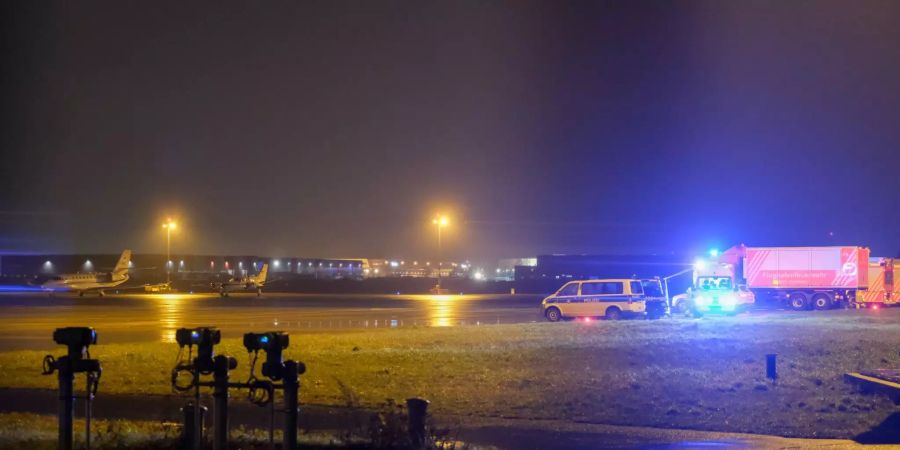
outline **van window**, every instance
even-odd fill
[[[631,281],[630,284],[631,294],[643,294],[643,289],[640,281]]]
[[[581,288],[581,295],[598,295],[602,293],[601,291],[602,283],[582,283]]]
[[[602,292],[604,294],[622,294],[624,291],[624,286],[622,282],[604,282]]]
[[[560,296],[574,296],[578,294],[578,283],[570,283],[562,288],[557,295]]]

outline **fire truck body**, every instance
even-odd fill
[[[828,309],[840,303],[848,303],[856,299],[857,292],[868,288],[868,268],[869,251],[866,247],[846,246],[838,247],[737,247],[743,255],[742,259],[744,283],[759,298],[769,298],[786,302],[794,310],[816,309]]]

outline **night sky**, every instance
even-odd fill
[[[434,257],[435,235],[429,219],[437,210],[451,211],[454,223],[445,233],[445,255],[476,260],[550,253],[693,253],[743,242],[749,245],[866,245],[878,256],[900,253],[900,1],[696,1],[535,2],[509,1],[137,2],[4,2],[2,8],[2,122],[0,136],[0,251],[73,252],[163,251],[165,238],[159,224],[169,214],[183,225],[172,243],[177,252],[337,257]]]

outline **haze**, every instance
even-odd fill
[[[433,255],[434,241],[429,219],[437,211],[451,211],[455,222],[447,231],[447,256],[485,259],[551,253],[687,253],[744,242],[750,245],[867,245],[874,255],[900,255],[900,213],[893,198],[899,193],[900,31],[895,24],[900,2],[805,2],[347,2],[197,3],[116,1],[54,4],[26,2],[3,5],[4,53],[0,250],[41,252],[160,251],[165,241],[158,224],[168,215],[185,224],[174,248],[186,252],[382,257]]]

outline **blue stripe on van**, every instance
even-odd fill
[[[583,296],[561,297],[556,297],[556,303],[595,303],[618,302],[627,302],[631,297],[627,295],[618,295],[614,296]],[[633,298],[634,301],[640,301],[640,298]]]

